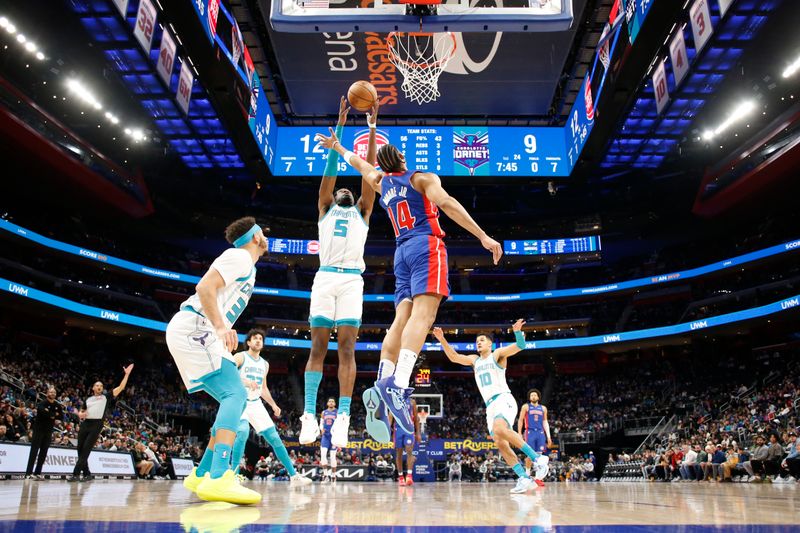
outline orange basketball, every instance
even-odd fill
[[[361,80],[353,83],[350,87],[347,94],[347,98],[351,106],[358,111],[369,111],[378,99],[377,92],[374,86],[368,81]]]

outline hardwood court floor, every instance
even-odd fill
[[[64,481],[0,481],[0,531],[174,531],[261,531],[270,523],[269,531],[294,531],[311,532],[356,530],[366,533],[392,530],[405,532],[440,531],[508,532],[513,531],[711,531],[800,531],[800,485],[739,484],[553,483],[528,495],[509,495],[510,484],[417,484],[410,488],[388,483],[339,483],[334,486],[318,484],[292,492],[286,483],[254,482],[247,484],[265,495],[260,506],[243,507],[201,502],[183,488],[180,482],[100,480],[81,484],[70,484]]]

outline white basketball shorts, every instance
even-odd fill
[[[363,304],[363,279],[360,274],[329,272],[317,272],[314,279],[311,294],[310,314],[309,321],[312,327],[321,327],[332,328],[336,326],[347,326],[360,327],[361,323]]]

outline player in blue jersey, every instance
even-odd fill
[[[329,398],[327,402],[327,409],[321,413],[319,426],[321,434],[320,455],[320,465],[323,470],[322,479],[322,483],[336,482],[336,474],[337,460],[336,456],[338,448],[332,444],[332,432],[338,413],[336,406],[336,402],[334,398]],[[327,458],[330,452],[330,460]]]
[[[548,412],[546,407],[540,404],[540,399],[541,395],[539,389],[531,389],[528,394],[529,401],[522,405],[519,413],[518,424],[518,432],[525,440],[536,452],[543,453],[552,445],[550,430],[548,420]],[[529,473],[532,465],[532,463],[530,459],[526,457],[526,469]],[[536,481],[541,487],[544,483],[540,478],[541,473],[537,471]]]
[[[318,133],[317,140],[326,148],[334,149],[367,180],[380,196],[380,204],[386,211],[394,230],[397,245],[393,265],[396,280],[394,300],[396,312],[394,320],[383,341],[378,377],[374,388],[367,389],[363,395],[367,416],[367,431],[378,442],[388,442],[390,438],[389,428],[383,415],[384,406],[391,412],[399,426],[407,433],[414,433],[414,424],[407,400],[414,390],[408,387],[417,356],[435,320],[440,302],[450,295],[447,252],[443,239],[445,234],[439,223],[439,209],[479,240],[484,248],[491,251],[495,265],[502,255],[501,245],[480,228],[462,205],[445,191],[437,174],[407,169],[405,156],[393,145],[383,145],[377,152],[378,170],[358,156],[342,146],[333,130],[329,128],[330,138]]]
[[[398,481],[401,486],[409,486],[414,484],[413,477],[413,469],[416,459],[413,453],[414,444],[421,442],[421,433],[419,419],[416,415],[417,407],[416,401],[410,398],[410,410],[414,417],[414,433],[406,433],[398,424],[394,423],[394,435],[393,440],[394,444],[396,465],[398,476]],[[402,458],[405,451],[407,466],[406,473],[404,474],[402,463]],[[389,415],[389,423],[391,424],[394,419]]]

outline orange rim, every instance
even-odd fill
[[[452,32],[446,32],[452,42],[452,46],[445,57],[435,62],[429,63],[419,63],[407,61],[399,57],[395,51],[393,44],[397,37],[405,36],[420,37],[431,37],[435,35],[434,33],[424,32],[390,32],[386,39],[388,51],[389,55],[397,61],[407,67],[425,69],[436,67],[447,62],[453,55],[457,47],[456,38]]]

